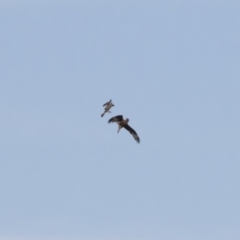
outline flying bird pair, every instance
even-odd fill
[[[112,123],[115,122],[118,124],[118,130],[117,132],[118,134],[121,129],[121,128],[125,128],[133,137],[138,143],[140,143],[140,139],[138,135],[135,130],[128,125],[129,120],[127,117],[124,121],[123,116],[124,115],[118,115],[114,117],[113,117],[108,120],[108,123]],[[111,113],[109,110],[114,106],[111,99],[102,106],[105,106],[104,111],[101,115],[102,118],[104,116],[106,112]]]

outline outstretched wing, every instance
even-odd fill
[[[117,122],[117,123],[123,121],[123,115],[118,115],[116,116],[115,116],[109,119],[108,122],[108,123]]]
[[[127,130],[128,130],[135,140],[139,143],[140,143],[140,139],[138,135],[134,129],[132,128],[131,128],[128,124],[123,127]]]
[[[111,98],[110,101],[109,101],[104,104],[103,105],[103,106],[107,105],[111,102]]]

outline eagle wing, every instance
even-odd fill
[[[128,124],[123,127],[127,130],[128,130],[135,140],[139,143],[140,143],[140,139],[138,135],[134,129],[132,128],[131,128]]]
[[[116,116],[115,116],[109,119],[108,122],[108,123],[117,122],[117,123],[123,121],[123,115],[118,115]]]

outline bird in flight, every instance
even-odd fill
[[[104,107],[105,105],[104,111],[101,115],[102,118],[104,116],[106,112],[111,113],[109,110],[115,105],[113,104],[111,98],[110,101],[106,102],[103,106]]]
[[[124,115],[118,115],[114,117],[113,117],[108,120],[108,123],[111,123],[116,122],[118,125],[118,130],[117,132],[118,134],[121,129],[121,128],[125,128],[133,137],[138,143],[140,143],[140,139],[138,135],[135,130],[128,125],[129,120],[127,117],[124,121],[123,116]]]

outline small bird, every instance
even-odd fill
[[[110,101],[106,102],[103,106],[104,107],[105,105],[104,111],[101,115],[102,118],[104,116],[106,112],[111,113],[109,110],[115,105],[113,104],[111,98]]]
[[[129,120],[127,117],[124,121],[123,116],[124,115],[118,115],[114,117],[113,117],[108,120],[108,123],[116,122],[118,125],[118,129],[117,133],[119,133],[120,129],[124,127],[125,129],[129,131],[129,132],[138,143],[140,143],[140,139],[138,135],[135,130],[128,125]]]

